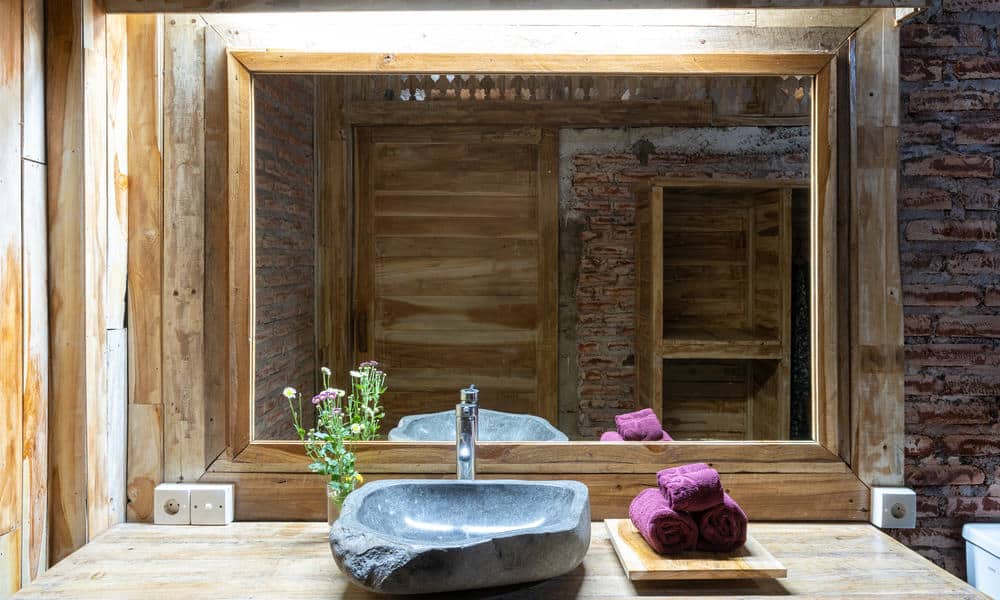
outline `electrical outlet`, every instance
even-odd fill
[[[191,505],[191,525],[224,525],[232,522],[234,517],[233,484],[199,484],[191,487],[190,501]]]
[[[914,528],[916,523],[916,498],[915,493],[912,489],[901,487],[873,487],[871,491],[871,522],[876,526],[882,528]]]
[[[188,525],[191,521],[190,496],[190,486],[185,484],[163,483],[156,486],[154,493],[154,523],[166,525]]]

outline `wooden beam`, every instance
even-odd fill
[[[169,481],[195,481],[210,461],[205,455],[204,298],[205,252],[204,56],[204,26],[193,16],[167,15],[165,19],[163,105],[163,264],[162,324],[164,449],[164,480]]]
[[[162,60],[163,26],[161,17],[153,15],[132,15],[127,18],[128,80],[128,187],[130,199],[128,206],[128,304],[129,410],[127,484],[127,520],[152,522],[153,487],[163,480],[162,361],[161,347],[163,215],[161,142]]]
[[[0,314],[0,419],[0,430],[0,536],[18,529],[21,521],[22,469],[21,458],[22,436],[22,354],[23,350],[22,297],[22,225],[21,148],[22,82],[21,59],[22,39],[21,30],[22,8],[20,0],[4,2],[5,13],[10,20],[0,27],[0,139],[0,226],[0,297],[5,308]],[[15,556],[12,569],[19,572],[20,562]],[[0,569],[8,566],[0,558]]]
[[[233,56],[252,72],[299,73],[441,73],[452,72],[475,73],[575,73],[597,74],[718,75],[813,75],[829,61],[827,54],[689,54],[611,55],[499,54],[459,54],[451,53],[417,54],[298,52],[262,50],[232,51]]]
[[[344,374],[352,368],[351,265],[353,202],[349,192],[351,176],[351,125],[344,115],[349,98],[346,77],[316,77],[315,136],[316,142],[316,200],[317,232],[323,232],[317,237],[316,254],[316,330],[317,364],[331,368],[335,373]]]
[[[859,478],[868,485],[903,485],[904,425],[903,328],[897,221],[897,191],[899,96],[899,34],[892,9],[881,9],[860,29],[853,41],[852,130],[851,246],[855,248],[850,269],[852,294],[851,345],[852,465]]]
[[[253,12],[328,11],[372,11],[445,10],[454,9],[454,4],[444,0],[421,1],[417,0],[353,0],[331,4],[322,0],[108,0],[108,12]],[[473,0],[462,3],[462,9],[470,11],[516,9],[544,10],[553,9],[607,9],[616,7],[605,0],[575,0],[570,4],[556,0]],[[754,7],[769,8],[865,7],[926,6],[926,0],[760,0],[753,3]],[[672,9],[739,8],[747,6],[746,0],[672,0],[668,6]],[[628,3],[627,8],[664,9],[664,2],[653,0],[634,0]]]

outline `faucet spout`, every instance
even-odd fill
[[[460,391],[460,401],[456,406],[456,451],[457,479],[462,480],[475,480],[475,448],[478,430],[478,390],[473,384],[469,387]]]

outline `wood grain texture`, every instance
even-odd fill
[[[21,520],[22,471],[21,458],[22,432],[22,384],[23,320],[22,233],[21,130],[21,95],[22,79],[21,56],[22,41],[21,30],[22,9],[20,0],[9,0],[2,6],[10,21],[0,28],[0,134],[0,212],[4,217],[0,222],[0,295],[4,309],[0,315],[0,399],[0,453],[0,536],[19,528]],[[18,570],[21,562],[15,557],[13,569]],[[9,565],[2,563],[0,568],[8,569]]]
[[[22,10],[22,49],[21,54],[23,70],[22,85],[22,113],[23,127],[22,154],[23,158],[43,164],[46,160],[45,149],[45,66],[44,57],[45,43],[44,0],[21,0]]]
[[[161,136],[160,120],[162,95],[162,55],[163,33],[162,18],[154,15],[131,15],[127,17],[128,129],[129,189],[128,220],[128,344],[129,364],[127,473],[126,492],[128,500],[126,518],[130,521],[152,521],[153,487],[163,479],[162,362],[162,281],[163,206]]]
[[[22,456],[21,577],[24,582],[34,580],[48,565],[48,426],[50,381],[49,376],[48,282],[47,274],[46,174],[44,165],[25,159],[22,163],[23,280],[24,290],[23,319],[24,350],[22,424],[23,435]]]
[[[74,385],[53,387],[50,399],[49,491],[50,559],[54,564],[87,541],[86,404],[90,360],[95,349],[87,340],[85,325],[90,306],[85,297],[85,274],[84,257],[91,242],[86,235],[84,208],[84,133],[82,108],[84,103],[83,42],[83,6],[76,0],[48,3],[49,16],[46,20],[47,174],[49,259],[49,319],[52,381],[74,381]]]
[[[229,53],[226,67],[228,118],[227,220],[228,234],[228,313],[230,321],[229,329],[227,377],[228,406],[227,416],[228,422],[227,449],[237,455],[250,443],[252,432],[252,385],[254,369],[253,336],[254,311],[251,299],[253,295],[253,235],[251,214],[253,214],[252,147],[252,90],[251,73]]]
[[[316,137],[316,203],[317,225],[316,266],[316,327],[317,365],[330,367],[340,377],[352,368],[353,351],[352,347],[351,270],[353,203],[349,192],[352,176],[352,159],[351,128],[344,116],[348,100],[348,82],[344,77],[316,77],[315,133]]]
[[[128,102],[127,27],[125,15],[110,15],[106,19],[107,87],[107,183],[109,197],[107,211],[107,228],[105,318],[105,329],[124,329],[126,321],[126,297],[128,262],[128,127],[129,123]]]
[[[636,327],[636,366],[635,371],[637,406],[653,409],[662,421],[663,415],[663,362],[659,355],[663,336],[663,251],[663,233],[663,187],[643,187],[636,191]]]
[[[733,580],[785,578],[788,570],[751,535],[747,536],[745,545],[732,553],[686,552],[665,556],[657,554],[642,537],[630,519],[606,519],[604,523],[610,540],[628,578],[633,581],[692,580]]]
[[[852,466],[866,485],[903,485],[904,430],[903,421],[903,330],[896,199],[897,192],[899,95],[898,91],[899,33],[892,10],[879,10],[859,29],[854,41],[853,76],[856,82],[852,131],[851,244],[856,248],[850,268],[852,293],[851,344]]]
[[[0,597],[8,598],[21,588],[22,582],[20,570],[21,556],[21,538],[22,530],[14,529],[0,536]]]
[[[205,324],[205,419],[204,442],[206,462],[213,460],[223,452],[226,446],[226,408],[223,403],[211,402],[206,398],[227,398],[228,382],[226,378],[228,359],[227,353],[230,325],[228,310],[228,190],[227,186],[228,156],[227,56],[222,38],[212,28],[205,28],[205,65],[204,69],[205,95],[205,286],[204,304]]]
[[[206,428],[204,354],[205,197],[204,96],[204,27],[196,17],[171,15],[165,17],[164,35],[163,130],[163,263],[162,325],[164,432],[164,478],[168,481],[196,480],[207,465],[204,442]]]
[[[823,67],[828,60],[827,54],[744,54],[740,53],[698,54],[600,55],[514,54],[468,54],[446,53],[422,54],[417,53],[397,54],[332,53],[241,50],[232,53],[241,63],[254,72],[319,73],[410,73],[414,72],[511,73],[637,73],[663,75],[713,74],[720,75],[811,75]]]

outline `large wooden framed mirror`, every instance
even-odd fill
[[[225,417],[226,431],[207,436],[222,455],[207,461],[201,480],[237,482],[239,519],[320,518],[322,481],[307,473],[301,445],[288,434],[281,386],[315,389],[317,367],[328,366],[341,377],[360,360],[380,359],[390,374],[386,435],[402,416],[447,410],[469,382],[484,388],[483,407],[542,417],[566,440],[484,440],[477,469],[482,477],[574,478],[590,486],[595,518],[622,514],[623,502],[664,465],[704,460],[719,469],[733,494],[755,519],[867,519],[869,485],[902,483],[902,341],[894,226],[896,53],[893,9],[804,12],[758,9],[752,22],[769,25],[747,38],[753,24],[711,27],[695,55],[687,31],[664,53],[363,53],[274,43],[273,30],[206,16],[205,60],[214,94],[205,128],[225,158],[225,214],[206,269],[225,273],[226,293],[205,310],[223,325],[216,371],[206,375],[219,395],[206,397],[207,411]],[[354,445],[359,463],[368,478],[454,476],[454,447],[447,441],[378,440]],[[597,442],[617,413],[645,406],[655,409],[674,442]],[[283,173],[268,159],[270,151],[301,161],[301,172]],[[293,103],[275,91],[290,86],[301,91]],[[294,299],[288,312],[277,306],[281,297]]]

